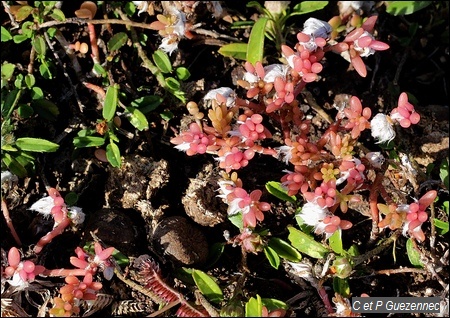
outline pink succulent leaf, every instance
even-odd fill
[[[390,47],[389,45],[383,42],[375,40],[372,40],[369,46],[371,48],[377,51],[383,51],[389,49]]]
[[[366,77],[367,75],[367,70],[365,65],[362,59],[359,55],[354,56],[356,57],[351,58],[351,62],[353,66],[358,73],[361,77]]]
[[[372,32],[373,29],[376,23],[378,16],[374,15],[366,19],[362,25],[363,26],[361,26],[364,31]]]
[[[9,250],[8,255],[8,261],[9,265],[13,267],[17,267],[19,265],[21,257],[19,251],[16,247],[13,247]]]
[[[358,28],[352,31],[352,32],[348,34],[344,40],[344,42],[353,42],[359,39],[359,37],[363,34],[365,30],[362,28]]]
[[[437,196],[437,191],[433,190],[432,190],[430,191],[429,191],[425,194],[419,199],[419,208],[422,212],[423,211],[434,201]]]

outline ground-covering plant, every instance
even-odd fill
[[[2,197],[2,213],[14,243],[2,244],[2,311],[12,316],[29,315],[24,308],[33,308],[41,316],[61,317],[86,316],[103,312],[116,301],[106,290],[117,282],[146,297],[147,309],[137,308],[138,312],[150,311],[150,315],[277,317],[294,315],[293,299],[264,296],[248,282],[256,269],[249,264],[250,258],[261,256],[271,269],[286,276],[297,286],[311,286],[318,301],[316,313],[325,316],[359,316],[351,310],[351,296],[368,296],[364,290],[355,295],[350,281],[365,271],[367,262],[391,249],[394,264],[398,253],[406,254],[413,268],[399,269],[399,273],[417,272],[430,273],[441,289],[442,307],[448,294],[448,273],[442,270],[446,258],[436,258],[436,244],[448,231],[448,159],[439,164],[439,181],[415,184],[419,172],[398,137],[418,127],[423,119],[417,108],[417,98],[407,90],[393,90],[393,100],[380,111],[361,96],[350,94],[327,111],[317,104],[308,89],[315,83],[325,81],[330,57],[338,56],[348,62],[348,70],[365,79],[375,71],[368,60],[392,49],[389,39],[379,36],[375,2],[338,2],[338,15],[322,20],[313,16],[332,3],[326,1],[291,3],[287,1],[248,2],[247,7],[258,11],[258,20],[233,23],[234,28],[249,27],[248,41],[221,45],[218,53],[233,60],[242,70],[233,87],[219,86],[206,90],[201,97],[193,97],[186,83],[192,75],[189,67],[173,57],[183,42],[194,41],[199,34],[211,34],[200,28],[195,11],[200,5],[214,20],[223,17],[221,2],[83,2],[66,12],[58,1],[13,2],[3,1],[3,7],[8,15],[10,28],[2,27],[2,41],[30,48],[29,64],[26,70],[7,60],[2,64],[2,189],[7,197],[19,180],[37,173],[48,194],[32,203],[26,208],[47,218],[50,230],[24,245],[11,216],[15,212]],[[132,153],[126,143],[155,132],[155,117],[163,124],[165,135],[171,133],[167,144],[184,153],[186,162],[195,158],[212,158],[218,177],[211,190],[226,208],[226,220],[230,226],[223,230],[223,240],[211,244],[207,264],[169,267],[148,252],[135,258],[104,242],[95,231],[84,234],[85,244],[79,244],[67,262],[74,268],[47,268],[44,264],[51,245],[65,234],[82,232],[86,215],[77,205],[77,196],[64,196],[45,177],[45,156],[36,158],[33,154],[57,152],[62,139],[69,138],[71,159],[84,156],[105,164],[109,173],[117,173],[124,166],[125,154]],[[269,169],[268,158],[285,167],[275,172],[280,178],[267,180],[259,187],[241,176],[260,161]],[[70,111],[52,100],[47,81],[62,75],[68,81],[73,99]],[[236,268],[239,274],[235,282],[221,280],[214,269],[221,262],[227,246],[239,250]],[[437,3],[385,1],[377,6],[393,16],[412,14]],[[128,77],[126,56],[132,56],[132,62],[149,71],[154,86],[135,87],[120,77]],[[392,192],[395,172],[410,177],[408,193]],[[65,136],[55,136],[32,125],[38,121],[64,129]],[[368,234],[364,242],[348,239],[345,233],[353,230],[357,224]],[[84,29],[86,39],[64,33],[62,27],[74,24]],[[324,122],[319,128],[302,105],[305,101]],[[417,26],[411,25],[406,38],[400,44],[408,47],[417,33]],[[288,20],[308,15],[300,25],[288,25]],[[64,68],[59,54],[72,63],[71,72]],[[61,113],[78,114],[82,119],[60,118]],[[43,299],[37,302],[30,297],[31,292]],[[395,244],[402,240],[406,242],[399,251]],[[432,252],[426,254],[425,246],[429,241]],[[111,26],[123,26],[119,31],[113,31]],[[116,315],[123,315],[124,309],[116,309]],[[38,61],[39,76],[33,66]],[[429,181],[433,167],[429,166]]]

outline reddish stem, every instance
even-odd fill
[[[10,230],[13,237],[16,242],[17,245],[20,246],[22,245],[21,241],[15,229],[9,214],[9,210],[8,210],[6,201],[3,199],[2,198],[1,207],[2,211],[7,225]]]
[[[80,268],[72,269],[66,269],[62,268],[60,269],[46,269],[42,274],[43,276],[58,277],[66,277],[70,275],[77,276],[85,276],[89,271],[85,269],[78,269]]]
[[[97,43],[97,39],[94,24],[90,23],[87,23],[90,40],[91,48],[92,52],[91,56],[93,60],[94,64],[100,64],[99,53],[99,49]]]
[[[34,248],[34,253],[38,254],[42,251],[43,247],[48,244],[57,236],[63,233],[64,230],[69,226],[71,222],[70,218],[67,217],[67,213],[65,210],[64,214],[62,221],[55,228],[40,239]]]
[[[379,211],[377,205],[377,200],[381,187],[381,185],[384,175],[382,172],[377,172],[376,177],[374,181],[370,190],[369,200],[369,204],[372,218],[372,229],[370,239],[371,242],[374,242],[379,232],[378,224],[379,222]]]

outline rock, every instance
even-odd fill
[[[170,216],[172,217],[165,218],[158,224],[153,233],[153,242],[157,249],[159,249],[177,264],[184,265],[197,265],[203,263],[208,258],[208,244],[205,237],[199,228],[198,228],[187,219],[181,216]]]
[[[217,196],[218,194],[216,190],[219,187],[217,182],[219,178],[218,173],[213,171],[213,165],[208,163],[204,168],[196,177],[190,179],[190,183],[182,200],[186,213],[190,217],[197,223],[203,226],[208,226],[212,227],[217,224],[221,223],[226,219],[227,213],[227,205]]]
[[[146,247],[146,236],[145,223],[137,212],[133,210],[115,209],[104,208],[95,212],[89,216],[83,236],[83,242],[94,241],[90,233],[91,231],[108,246],[114,247],[127,256],[136,256],[141,254]]]
[[[138,155],[124,157],[120,168],[111,168],[105,190],[105,199],[109,207],[115,207],[127,209],[129,208],[137,210],[146,218],[152,215],[153,211],[152,207],[148,203],[156,194],[159,190],[167,184],[169,180],[169,173],[168,162],[165,160],[155,161],[150,158],[143,157]]]

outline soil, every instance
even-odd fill
[[[227,218],[227,206],[217,195],[220,170],[212,154],[188,156],[174,148],[169,140],[193,120],[183,103],[163,91],[150,71],[145,68],[132,45],[125,45],[109,64],[109,73],[131,100],[147,94],[166,96],[163,103],[154,111],[147,114],[150,129],[138,131],[124,119],[120,128],[133,134],[131,139],[119,134],[122,164],[119,169],[94,157],[94,148],[75,149],[72,142],[81,126],[93,128],[102,114],[96,94],[82,85],[74,70],[72,63],[56,41],[54,49],[62,64],[55,60],[55,80],[45,80],[35,71],[38,84],[60,112],[55,122],[36,115],[22,121],[17,117],[15,135],[38,137],[57,142],[60,146],[57,152],[37,155],[35,172],[2,190],[14,226],[22,242],[23,256],[49,268],[73,268],[69,261],[76,248],[93,240],[92,233],[107,246],[112,246],[131,259],[131,265],[122,269],[139,285],[133,261],[143,255],[149,255],[159,266],[164,280],[191,302],[195,302],[195,285],[184,276],[183,268],[198,268],[216,278],[228,300],[244,271],[248,270],[242,292],[245,299],[259,295],[263,298],[274,298],[290,304],[286,316],[325,317],[328,313],[313,283],[295,276],[288,265],[273,269],[263,252],[247,255],[246,269],[242,267],[241,248],[226,243],[224,232],[233,237],[240,232]],[[396,104],[400,92],[408,92],[421,119],[419,123],[407,129],[397,129],[396,150],[407,155],[418,172],[414,177],[394,167],[386,172],[385,185],[390,194],[409,203],[430,190],[437,190],[439,200],[433,205],[436,218],[449,222],[442,203],[448,200],[448,191],[441,181],[439,168],[448,157],[449,141],[448,76],[448,3],[435,3],[411,15],[395,16],[388,14],[382,5],[378,6],[377,37],[390,44],[390,49],[366,58],[368,77],[361,78],[344,58],[336,54],[327,54],[320,80],[307,85],[308,94],[299,94],[300,107],[312,122],[311,138],[317,140],[330,124],[309,104],[312,98],[332,119],[337,115],[335,105],[355,94],[374,113],[388,113]],[[395,244],[376,254],[357,267],[348,280],[351,296],[359,296],[364,293],[372,297],[440,297],[448,315],[448,235],[434,234],[428,221],[423,227],[427,240],[419,245],[429,264],[422,269],[412,266],[406,252],[407,237],[399,236]],[[242,61],[222,56],[217,51],[227,38],[214,38],[194,29],[192,39],[183,39],[170,57],[175,66],[186,66],[192,74],[184,87],[188,99],[199,103],[201,110],[207,110],[200,100],[210,89],[229,86],[245,97],[245,91],[235,85],[243,71]],[[267,182],[280,180],[287,166],[273,157],[256,154],[248,166],[237,171],[245,187],[263,190],[261,201],[271,202],[272,208],[265,216],[262,227],[270,231],[270,235],[287,240],[287,225],[295,225],[295,207],[269,194],[265,187]],[[45,184],[56,188],[64,195],[74,191],[78,196],[77,204],[87,216],[84,223],[59,235],[36,256],[31,249],[53,227],[53,221],[29,210],[30,206],[45,195]],[[97,304],[98,310],[85,311],[85,315],[112,316],[146,316],[159,309],[152,300],[116,277],[109,281],[98,275],[103,287]],[[367,192],[361,192],[362,202],[351,207],[346,216],[355,225],[343,233],[344,247],[357,246],[361,255],[375,247],[369,243],[371,226]],[[54,298],[64,280],[42,278],[27,298],[8,295],[2,276],[2,317],[15,310],[3,306],[3,297],[10,297],[30,316],[37,316],[38,309],[28,298],[40,306],[45,298],[40,296],[46,289]],[[225,18],[214,19],[205,2],[196,6],[191,18],[205,30],[247,42],[250,28],[232,29]],[[26,70],[29,63],[30,43],[2,42],[2,59]],[[331,2],[323,10],[289,18],[292,29],[285,42],[292,46],[305,20],[310,16],[327,21],[338,13],[338,6]],[[241,2],[221,2],[226,17],[244,20],[256,19],[260,13]],[[57,26],[69,42],[88,41],[87,26],[67,23]],[[388,156],[390,150],[381,148],[367,132],[362,134],[360,150],[380,151]],[[2,217],[2,255],[17,244]],[[266,119],[274,138],[265,142],[265,147],[278,147],[282,138],[278,126]],[[154,30],[135,29],[148,35],[147,52],[155,51],[160,39]],[[278,63],[274,44],[266,39],[265,64]],[[93,62],[88,56],[78,55],[82,73],[89,74]],[[330,300],[334,297],[332,277],[327,275],[321,283]],[[63,2],[62,11],[70,18],[79,6],[78,2]],[[403,45],[409,26],[416,23],[420,26],[408,45]],[[96,25],[99,37],[106,43],[112,35],[101,25]],[[150,23],[156,18],[145,13],[133,16],[134,21]],[[304,261],[321,268],[325,262],[304,255]],[[224,243],[223,252],[217,260],[212,248]],[[125,26],[110,24],[113,34],[126,31]],[[2,26],[11,29],[8,16],[2,11]],[[168,122],[160,118],[163,111],[169,111],[174,115]],[[392,231],[382,230],[377,243],[390,236]],[[174,316],[176,307],[160,315]],[[102,86],[100,79],[88,78],[94,84]],[[443,316],[439,314],[418,314],[414,316]],[[155,12],[160,13],[160,5],[154,3]],[[78,100],[85,107],[80,111]],[[70,75],[70,83],[63,73]],[[105,10],[113,10],[107,4]]]

